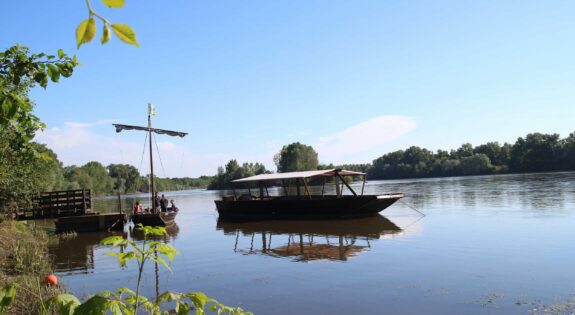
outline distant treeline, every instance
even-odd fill
[[[502,145],[497,142],[490,142],[474,147],[469,143],[463,144],[460,148],[448,151],[440,150],[435,152],[415,146],[386,154],[376,159],[370,164],[343,165],[338,167],[365,172],[370,179],[389,179],[481,175],[509,173],[561,171],[570,171],[575,170],[575,139],[572,135],[562,140],[558,134],[551,134],[531,133],[524,138],[520,137],[514,144],[505,143]]]
[[[524,138],[520,137],[514,144],[491,142],[476,146],[466,143],[457,149],[433,151],[415,146],[406,149],[388,153],[376,159],[372,163],[336,165],[330,164],[318,164],[317,159],[317,154],[313,148],[296,142],[286,146],[273,158],[281,172],[339,168],[367,173],[369,179],[391,179],[480,175],[529,172],[568,171],[575,171],[575,138],[573,134],[562,140],[558,134],[531,133]],[[231,160],[225,167],[221,167],[209,186],[210,189],[229,188],[231,180],[264,173],[269,173],[262,164],[244,163],[240,166],[236,160]]]
[[[105,167],[101,163],[92,161],[82,166],[69,166],[62,168],[61,184],[57,188],[62,189],[71,189],[88,188],[93,190],[95,194],[100,195],[122,193],[149,192],[149,176],[141,176],[138,170],[133,166],[125,164],[111,164]],[[154,175],[154,183],[157,191],[168,191],[198,188],[206,188],[212,177],[188,178],[159,178]]]

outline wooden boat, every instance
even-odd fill
[[[225,196],[220,200],[215,201],[219,217],[225,219],[339,219],[363,217],[375,215],[390,206],[404,196],[400,193],[375,195],[363,195],[366,178],[366,173],[337,169],[325,170],[268,174],[262,174],[233,181],[233,183],[257,183],[259,187],[259,196],[253,196],[249,187],[249,194],[238,195],[234,189],[234,196]],[[361,194],[356,193],[348,183],[344,177],[356,176],[363,177],[363,182]],[[270,196],[266,184],[271,182],[281,182],[284,189],[284,196]],[[335,195],[325,195],[325,185],[328,178],[334,179]],[[309,181],[323,182],[321,194],[312,194]],[[296,194],[290,194],[291,190],[289,186],[290,181],[296,183]],[[350,195],[343,195],[344,186],[350,191]],[[305,189],[302,194],[301,188],[302,184]]]
[[[174,223],[175,218],[177,215],[177,209],[174,211],[160,212],[158,209],[158,205],[155,198],[154,171],[153,165],[152,142],[152,134],[161,134],[171,136],[185,137],[188,133],[162,129],[152,128],[151,116],[155,115],[155,107],[151,102],[148,106],[148,127],[143,127],[130,125],[114,124],[113,125],[118,133],[124,130],[136,130],[148,132],[149,146],[150,168],[150,181],[151,193],[150,197],[152,206],[149,213],[139,214],[132,214],[130,217],[135,224],[141,224],[149,226],[166,226]]]
[[[177,212],[173,211],[167,212],[154,213],[136,214],[132,214],[130,217],[134,224],[142,224],[148,226],[167,226],[173,224],[177,214]]]

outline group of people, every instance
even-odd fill
[[[170,200],[171,206],[172,207],[168,208],[168,201],[163,194],[162,194],[161,198],[158,193],[159,192],[156,192],[154,197],[155,201],[155,205],[156,207],[152,213],[156,213],[159,211],[158,210],[162,212],[167,212],[168,210],[173,211],[178,211],[178,210],[174,202],[174,200]],[[150,213],[149,209],[144,210],[141,204],[137,201],[134,207],[134,212],[135,214],[139,214]]]

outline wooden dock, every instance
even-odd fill
[[[17,220],[28,220],[65,217],[87,215],[90,211],[92,206],[91,193],[91,189],[81,189],[77,190],[60,191],[48,192],[44,192],[39,195],[36,200],[36,206],[32,209],[26,210],[16,215]]]

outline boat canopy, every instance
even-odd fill
[[[358,172],[346,170],[336,169],[330,169],[326,170],[307,171],[293,172],[278,173],[268,174],[262,174],[240,179],[232,181],[236,183],[239,182],[250,182],[269,181],[289,179],[302,179],[314,177],[325,177],[346,176],[365,176],[365,173]]]

